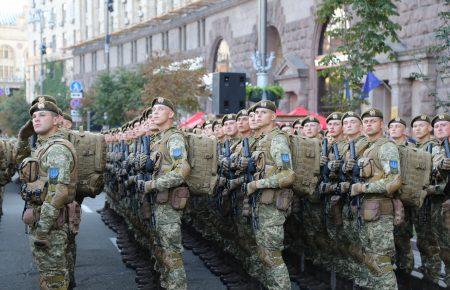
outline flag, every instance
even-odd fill
[[[361,99],[363,99],[367,98],[370,91],[382,84],[382,80],[381,82],[372,72],[369,72],[366,77],[366,78],[361,94]]]

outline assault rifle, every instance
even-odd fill
[[[336,161],[341,161],[342,159],[340,156],[338,145],[339,144],[335,143],[333,145],[333,151],[335,158]],[[345,177],[342,168],[339,168],[339,170],[338,179],[339,183],[345,181]],[[342,196],[343,194],[339,185],[338,183],[338,187],[337,185],[334,190],[334,194],[337,195]]]
[[[322,188],[319,188],[318,192],[319,196],[323,199],[324,209],[324,215],[323,217],[325,226],[327,226],[328,214],[329,214],[328,209],[328,198],[325,192],[326,188],[326,187],[329,183],[330,179],[330,169],[328,168],[328,164],[323,164],[320,169],[322,180]],[[328,148],[328,142],[327,138],[324,138],[322,142],[322,156],[328,157],[329,153]]]
[[[419,221],[419,222],[424,223],[428,222],[429,217],[430,219],[431,206],[430,195],[427,195],[424,199],[422,207],[420,208]],[[432,154],[433,146],[434,145],[430,142],[427,146],[426,151],[431,154]],[[432,186],[431,183],[430,186]]]
[[[450,158],[450,147],[448,137],[447,137],[444,142],[444,144],[445,154],[446,158]],[[448,193],[450,192],[450,180],[448,180],[446,185],[444,189],[444,195],[445,193],[448,197]],[[449,175],[447,171],[447,179],[450,179]]]
[[[354,139],[349,142],[350,156],[350,158],[356,161],[354,166],[353,167],[352,171],[352,175],[350,184],[352,185],[358,183],[360,183],[360,168],[358,164],[357,163],[357,159],[355,145]],[[362,228],[363,222],[360,211],[361,209],[361,199],[359,195],[351,199],[351,201],[352,205],[356,205],[357,209],[357,222],[358,228]],[[350,187],[350,192],[351,190],[351,185]]]
[[[218,185],[216,188],[215,198],[215,202],[217,211],[221,213],[222,211],[223,195],[222,197],[223,187]],[[223,149],[224,153],[223,151],[225,157],[229,158],[231,154],[229,140],[224,141]],[[219,178],[224,176],[224,167],[222,163],[219,169],[218,179]],[[230,170],[230,168],[227,169]]]
[[[127,194],[126,193],[125,182],[126,180],[125,175],[124,175],[122,170],[120,169],[124,169],[126,171],[127,168],[122,168],[123,166],[123,161],[127,160],[129,157],[129,147],[127,143],[123,140],[120,141],[121,158],[119,162],[119,171],[120,189],[122,197]]]
[[[224,144],[224,156],[228,165],[228,169],[227,180],[230,181],[234,179],[235,177],[231,169],[232,160],[231,159],[231,153],[230,142],[227,140]],[[234,191],[228,193],[231,195],[231,199],[232,215],[235,216],[237,215],[237,195],[236,190],[232,190]],[[228,183],[227,181],[227,186],[229,190],[229,187]]]
[[[146,162],[142,173],[144,182],[152,180],[152,177],[154,169],[154,162],[151,158],[151,152],[150,148],[151,138],[150,136],[143,136],[141,140],[142,144],[141,149],[142,150],[142,145],[144,150],[142,151],[140,152],[145,152],[146,158]],[[147,201],[150,203],[151,207],[151,226],[154,227],[156,226],[156,216],[154,210],[154,206],[156,195],[156,191],[154,190],[147,195]],[[142,192],[144,192],[144,189],[142,188]]]
[[[247,184],[254,180],[254,175],[256,172],[256,166],[254,161],[251,155],[250,149],[249,142],[248,138],[244,138],[242,142],[243,150],[243,157],[247,159],[248,162],[245,171],[243,187],[243,191],[247,196]],[[251,216],[252,223],[252,227],[253,231],[259,230],[259,223],[257,213],[257,201],[261,194],[260,190],[256,190],[250,197],[249,202],[252,209]]]

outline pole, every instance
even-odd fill
[[[43,39],[43,11],[41,10],[39,10],[40,29],[40,40],[41,44],[40,55],[40,81],[39,79],[40,85],[40,95],[43,95],[43,87],[44,75],[43,50],[43,44],[44,46]]]
[[[266,30],[267,22],[267,0],[259,0],[259,32],[258,43],[258,47],[261,57],[261,64],[264,68],[266,66],[267,48],[267,28]]]
[[[109,25],[109,17],[108,0],[105,0],[105,46],[104,50],[105,54],[105,58],[106,70],[109,75],[110,69],[110,56],[109,52],[110,44]]]
[[[91,125],[91,112],[89,109],[87,112],[87,131],[90,131]]]

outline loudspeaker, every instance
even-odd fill
[[[236,113],[240,110],[245,108],[246,92],[246,73],[219,72],[221,73],[214,73],[213,76],[212,92],[213,104],[213,114],[220,115],[232,113]]]

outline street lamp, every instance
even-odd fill
[[[273,61],[275,58],[274,52],[271,52],[269,57],[267,59],[267,0],[259,0],[259,20],[258,43],[258,49],[251,57],[254,67],[257,72],[257,86],[262,88],[267,87],[269,81],[267,72],[272,66]],[[263,89],[262,100],[267,100],[266,91]]]
[[[109,23],[109,19],[110,13],[114,12],[113,3],[114,5],[113,0],[105,0],[105,44],[104,48],[105,54],[105,61],[107,73],[109,74],[110,70],[110,56],[109,52],[110,48],[110,44]]]

